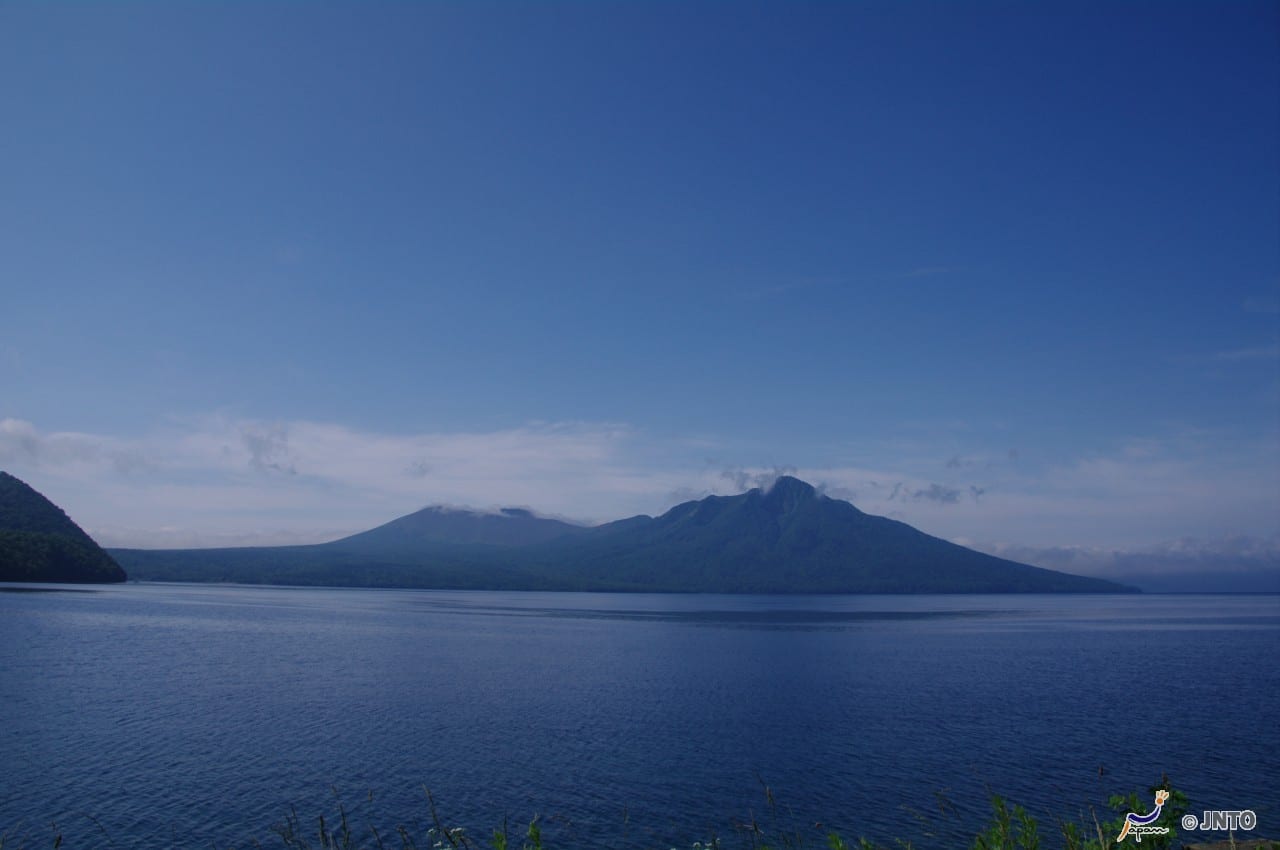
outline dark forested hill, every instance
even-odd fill
[[[887,593],[1118,592],[1132,590],[1110,582],[1047,570],[986,555],[925,534],[901,522],[866,514],[847,502],[819,494],[806,482],[783,476],[769,489],[682,503],[656,518],[641,516],[589,528],[537,517],[526,511],[510,509],[494,514],[431,507],[361,534],[318,546],[207,550],[114,550],[137,579],[414,587],[750,593]]]
[[[49,582],[119,582],[127,579],[124,570],[56,505],[22,481],[7,473],[0,471],[0,581]]]

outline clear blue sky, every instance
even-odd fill
[[[988,545],[1149,549],[1187,538],[1280,547],[1280,9],[1275,3],[902,3],[3,3],[0,21],[0,465],[57,500],[108,543],[147,545],[325,539],[437,502],[486,506],[512,502],[591,520],[662,510],[680,498],[734,490],[775,468],[791,468],[872,512],[894,515],[942,536]]]

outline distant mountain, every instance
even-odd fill
[[[598,527],[590,536],[565,542],[559,548],[562,574],[571,580],[632,590],[678,590],[695,592],[826,593],[894,593],[1115,592],[1126,589],[1110,582],[1043,569],[983,554],[926,534],[900,522],[864,513],[848,502],[820,495],[809,483],[784,475],[769,490],[755,489],[736,496],[712,497],[680,504],[656,519],[637,517]]]
[[[417,551],[443,544],[452,546],[473,544],[506,547],[531,545],[588,532],[588,527],[537,516],[527,509],[506,508],[490,513],[436,506],[421,510],[372,529],[325,545],[353,552],[378,553]]]
[[[492,514],[431,507],[343,540],[315,546],[208,550],[113,550],[137,579],[452,588],[747,593],[891,593],[1122,592],[1134,590],[1111,582],[1047,570],[983,554],[928,535],[900,522],[866,514],[847,502],[821,495],[805,482],[784,475],[769,489],[682,503],[659,517],[639,516],[590,528],[539,517],[518,508]]]
[[[0,472],[0,582],[78,582],[89,583],[120,582],[126,579],[125,570],[57,506],[21,480],[5,472]]]

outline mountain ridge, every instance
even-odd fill
[[[588,527],[540,516],[525,508],[505,507],[490,511],[478,511],[433,505],[371,529],[322,545],[349,549],[387,551],[426,543],[431,544],[521,546],[544,542],[563,535],[586,531]]]
[[[678,504],[656,517],[639,515],[587,528],[515,508],[485,513],[432,506],[340,540],[312,546],[209,550],[113,550],[137,577],[145,579],[495,589],[758,593],[1123,592],[1135,590],[1108,581],[1048,570],[981,553],[928,535],[896,520],[866,514],[848,502],[819,494],[811,484],[783,475],[767,489],[757,488],[732,496],[711,496]]]

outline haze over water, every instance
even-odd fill
[[[358,828],[429,820],[421,787],[431,788],[446,819],[482,836],[509,814],[514,824],[540,812],[558,846],[685,846],[769,815],[761,780],[774,791],[782,823],[839,829],[846,838],[908,839],[923,847],[965,845],[986,815],[988,788],[1049,817],[1084,812],[1114,792],[1143,791],[1164,773],[1191,798],[1191,808],[1254,808],[1262,835],[1274,835],[1280,822],[1268,781],[1280,741],[1273,694],[1280,692],[1280,598],[1273,596],[716,596],[316,590],[212,586],[128,585],[83,592],[0,593],[0,707],[6,723],[0,753],[9,775],[0,795],[0,831],[42,843],[55,820],[73,846],[144,846],[241,846],[270,838],[269,828],[295,806],[304,823],[337,810],[330,787],[338,789]],[[956,806],[953,815],[940,816],[935,791]]]

